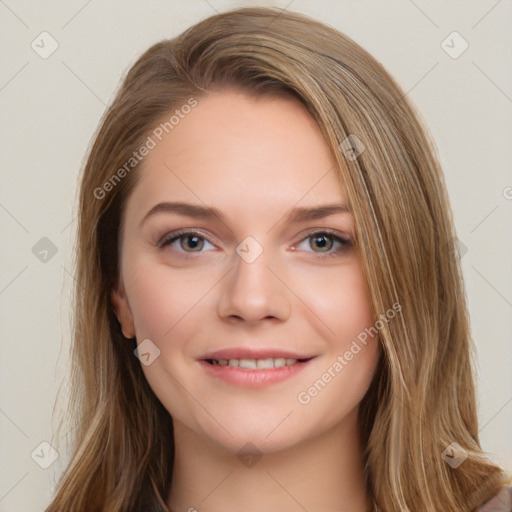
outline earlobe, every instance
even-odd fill
[[[132,313],[127,298],[124,286],[121,280],[119,284],[111,293],[111,297],[114,308],[114,311],[121,326],[122,332],[126,338],[131,339],[135,337],[135,328]]]

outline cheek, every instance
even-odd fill
[[[158,338],[173,325],[173,318],[169,315],[172,309],[169,305],[174,304],[177,297],[177,290],[164,286],[160,279],[150,270],[142,272],[132,280],[130,293],[132,298],[131,305],[134,317],[137,335],[151,338]]]
[[[359,404],[367,391],[374,376],[379,359],[380,347],[376,333],[369,292],[364,277],[357,267],[347,267],[344,272],[332,273],[328,284],[325,288],[325,293],[319,293],[318,288],[310,288],[310,301],[313,305],[315,312],[321,320],[317,324],[328,341],[325,354],[315,373],[308,379],[297,398],[306,413],[320,422],[326,429],[336,424]]]
[[[187,272],[141,258],[130,267],[133,271],[129,280],[129,290],[130,304],[134,318],[136,335],[139,342],[149,338],[158,348],[166,361],[166,366],[174,372],[180,372],[180,364],[194,357],[197,347],[188,341],[193,340],[206,317],[212,317],[211,295],[207,295],[216,282],[212,280],[212,272],[208,276],[195,272]]]
[[[354,265],[334,272],[326,273],[324,279],[318,279],[318,276],[305,283],[304,290],[308,298],[306,302],[315,312],[318,318],[317,323],[326,337],[340,350],[367,328],[373,325],[373,319],[370,298],[365,279],[358,265]]]
[[[129,281],[129,288],[130,304],[134,318],[137,336],[151,339],[157,344],[172,335],[183,323],[183,319],[192,312],[193,306],[198,301],[198,292],[191,282],[188,286],[177,275],[161,265],[140,263],[135,269]]]

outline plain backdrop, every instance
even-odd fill
[[[512,3],[508,0],[454,1],[398,0],[394,1],[308,0],[257,2],[214,0],[102,1],[98,0],[38,1],[0,0],[2,61],[0,80],[2,178],[0,200],[0,220],[2,232],[2,260],[0,280],[1,327],[0,392],[0,512],[24,512],[42,510],[49,502],[55,477],[66,461],[66,452],[45,470],[38,461],[51,461],[52,452],[45,442],[50,442],[55,424],[52,412],[58,387],[68,365],[70,297],[73,281],[72,256],[75,227],[77,179],[90,139],[122,76],[141,53],[158,40],[173,37],[196,22],[215,13],[246,5],[273,5],[308,14],[343,31],[370,52],[388,69],[424,116],[440,152],[458,231],[474,336],[478,352],[478,396],[482,447],[511,471],[512,465],[512,265],[512,125],[512,75],[508,57],[512,44]],[[52,50],[52,44],[59,47],[45,59],[40,54]]]

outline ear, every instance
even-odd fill
[[[135,337],[135,329],[133,317],[127,298],[123,282],[119,278],[119,284],[112,291],[111,297],[114,307],[114,311],[121,326],[122,332],[126,338],[130,339]]]

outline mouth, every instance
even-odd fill
[[[296,375],[309,365],[318,356],[309,356],[274,350],[257,350],[259,351],[241,349],[235,350],[230,349],[209,354],[198,360],[209,376],[235,386],[254,388],[262,388],[282,382]]]
[[[239,359],[235,358],[227,359],[216,359],[210,358],[204,359],[205,362],[213,366],[226,366],[248,370],[267,370],[289,366],[290,366],[300,363],[304,363],[314,358],[313,357],[307,358],[290,358],[279,357],[275,358],[262,358],[258,359],[254,358],[247,358]]]

